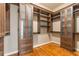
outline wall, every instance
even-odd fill
[[[4,39],[4,55],[8,55],[18,52],[18,16],[17,12],[18,8],[17,10],[18,7],[13,5],[9,6],[11,7],[10,12],[11,12],[10,15],[10,35],[5,36]],[[12,7],[13,7],[13,8],[12,9]]]
[[[61,28],[60,25],[61,27],[60,22],[61,24],[60,19],[56,20],[58,21],[53,21],[53,25],[52,23],[53,27],[52,25],[53,29],[51,30],[55,31],[60,32]]]
[[[59,26],[61,26],[60,22],[61,24],[60,19],[61,18],[58,18],[54,20],[53,19],[52,28],[53,33],[51,35],[51,41],[57,44],[60,44],[60,35],[61,27]]]
[[[40,46],[51,42],[51,41],[48,34],[33,34],[33,46],[34,48]]]
[[[60,45],[60,33],[55,33],[55,32],[51,34],[51,42],[55,43]]]

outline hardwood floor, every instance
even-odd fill
[[[44,45],[33,49],[33,52],[26,54],[22,55],[25,56],[79,56],[79,52],[72,52],[60,47],[60,46],[54,43],[50,43],[45,45]]]

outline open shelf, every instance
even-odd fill
[[[38,15],[38,32],[42,33],[41,32],[41,28],[43,30],[46,29],[47,30],[46,33],[52,31],[50,30],[51,26],[50,24],[51,22],[51,13],[53,12],[48,11],[43,8],[38,7],[40,8],[36,7],[34,7],[33,13],[36,15]],[[44,32],[44,33],[45,33],[46,32]],[[43,32],[43,31],[42,31],[42,32]]]
[[[37,15],[40,13],[36,12],[32,12]]]
[[[46,26],[42,25],[39,27],[49,27],[51,26]]]
[[[60,18],[60,15],[55,15],[57,16],[52,17],[53,19]]]
[[[41,17],[50,18],[48,15],[40,14]]]

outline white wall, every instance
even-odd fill
[[[10,35],[4,37],[4,55],[8,55],[12,53],[16,53],[18,50],[18,17],[17,10],[18,12],[18,7],[14,5],[10,5],[11,9],[10,10]]]
[[[37,15],[33,15],[33,32],[38,32],[38,16]]]
[[[51,42],[51,41],[48,34],[33,34],[33,47],[37,47]]]
[[[60,20],[58,21],[53,22],[53,31],[57,31],[60,32],[61,28],[60,29],[61,24],[60,26]]]
[[[60,45],[60,37],[54,36],[52,34],[51,38],[51,42],[55,43]]]

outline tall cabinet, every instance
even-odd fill
[[[71,6],[65,9],[60,12],[61,16],[60,15],[61,21],[61,47],[63,47],[67,49],[72,51],[75,50],[75,45],[74,32],[74,25],[73,12],[73,6]]]
[[[33,43],[32,38],[32,19],[33,13],[33,9],[32,5],[28,4],[20,4],[19,8],[20,6],[20,10],[19,13],[20,13],[19,17],[20,15],[19,20],[19,55],[23,55],[23,54],[31,52],[33,50],[32,47],[33,46],[32,41]]]

